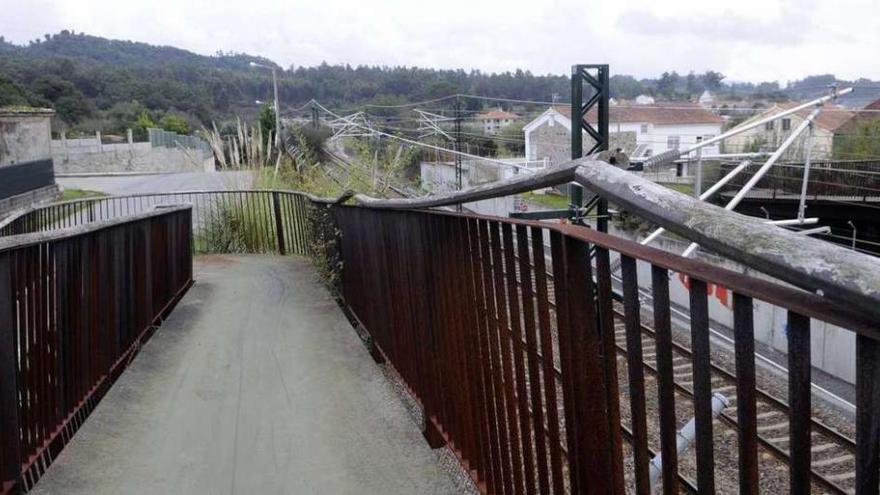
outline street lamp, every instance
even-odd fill
[[[271,70],[273,79],[274,99],[274,108],[276,124],[275,147],[280,150],[280,132],[281,132],[279,104],[278,87],[275,67],[256,63],[257,62],[249,62],[250,67],[257,67]]]

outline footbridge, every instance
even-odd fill
[[[330,200],[292,191],[199,191],[83,199],[21,211],[0,225],[0,477],[3,493],[391,493],[694,493],[779,491],[876,494],[880,488],[880,264],[876,259],[769,225],[671,191],[602,162],[586,158],[500,183],[430,198],[383,200],[347,194]],[[479,216],[446,210],[453,205],[572,182],[744,268],[738,272],[574,225]],[[814,392],[812,330],[829,327],[852,336],[857,373],[853,416],[827,414]],[[783,372],[769,373],[757,355],[754,336],[767,322],[754,319],[756,304],[772,304],[788,324]],[[711,333],[710,301],[723,288],[732,313],[726,348]],[[671,277],[687,278],[690,302],[684,326],[670,304]],[[650,299],[639,292],[639,278],[651,280]],[[679,450],[679,438],[688,430],[693,447]]]

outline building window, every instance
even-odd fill
[[[670,149],[679,149],[680,143],[680,137],[678,136],[668,136],[667,141],[667,148]]]
[[[648,124],[641,124],[640,131],[643,134],[647,134],[648,132]]]
[[[774,128],[774,121],[770,121],[765,124],[765,130],[770,131],[772,131]]]
[[[782,119],[782,130],[785,131],[790,130],[791,126],[791,119],[787,118],[783,118],[785,119]]]

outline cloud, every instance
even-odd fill
[[[689,36],[703,41],[752,44],[759,45],[793,46],[804,42],[816,28],[809,18],[766,19],[762,18],[758,19],[733,15],[662,17],[649,12],[629,11],[619,19],[618,25],[622,31],[643,36]]]
[[[0,35],[21,43],[65,28],[101,36],[175,46],[205,54],[228,50],[265,56],[284,66],[335,63],[477,69],[485,71],[529,70],[537,74],[567,74],[572,63],[610,63],[613,72],[650,78],[665,70],[690,71],[718,70],[737,80],[786,80],[829,71],[845,78],[865,77],[880,78],[880,66],[870,63],[880,49],[880,16],[876,15],[876,0],[847,0],[844,5],[816,0],[738,0],[734,2],[706,2],[702,0],[622,0],[614,3],[595,0],[445,0],[441,5],[407,0],[250,0],[246,2],[155,0],[148,2],[120,2],[116,0],[0,0]]]

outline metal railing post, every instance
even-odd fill
[[[6,490],[11,483],[11,493],[20,493],[19,481],[21,474],[21,449],[19,431],[17,372],[16,367],[17,341],[15,330],[14,301],[11,276],[11,255],[0,255],[0,374],[3,378],[0,382],[0,447],[2,463],[0,467],[0,490]]]
[[[272,200],[275,223],[278,250],[280,255],[286,255],[283,221],[281,215],[281,211],[279,197],[279,192],[272,192]]]

